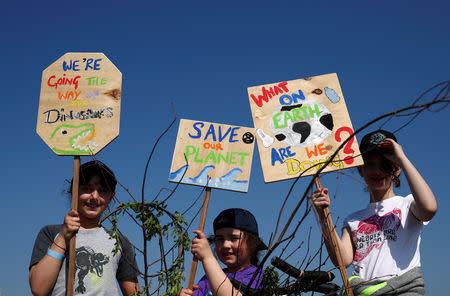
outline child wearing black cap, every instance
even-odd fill
[[[245,294],[234,287],[229,279],[229,277],[240,283],[248,285],[254,274],[258,272],[257,267],[258,262],[257,253],[267,248],[259,237],[258,226],[255,217],[247,210],[237,208],[233,208],[222,211],[215,219],[213,224],[214,228],[214,241],[216,253],[220,261],[228,267],[223,271],[214,256],[204,233],[199,230],[195,230],[197,237],[193,239],[191,251],[203,265],[206,274],[199,282],[194,291],[187,289],[181,289],[179,296],[193,295],[197,296],[210,295],[226,296],[235,295],[243,295]],[[260,284],[262,272],[259,272],[252,284],[250,288],[262,288]]]
[[[422,227],[433,217],[437,210],[437,204],[433,193],[426,182],[406,156],[394,135],[388,131],[378,130],[364,136],[360,144],[364,165],[358,168],[359,173],[364,179],[370,194],[370,199],[367,207],[348,216],[345,220],[340,240],[335,230],[332,232],[339,244],[343,261],[346,267],[353,263],[355,277],[349,278],[355,295],[366,289],[371,290],[370,294],[362,295],[396,295],[407,292],[411,295],[425,295],[424,283],[420,269],[420,254],[419,250]],[[311,198],[318,211],[320,221],[326,220],[322,208],[330,206],[329,191],[325,188],[313,192]],[[399,175],[402,170],[408,182],[412,194],[405,197],[397,196],[393,189],[400,185]],[[326,240],[330,256],[334,264],[338,265],[331,244]]]
[[[70,239],[76,234],[75,269],[74,295],[119,295],[116,283],[116,278],[124,295],[130,295],[139,290],[137,279],[135,255],[132,247],[125,239],[121,239],[121,248],[119,252],[113,253],[115,240],[111,239],[108,233],[99,224],[100,218],[114,195],[117,182],[113,172],[104,164],[97,160],[85,163],[80,166],[78,203],[78,210],[71,210],[66,214],[62,225],[48,225],[42,228],[35,241],[29,268],[29,277],[31,290],[34,295],[66,295],[66,276],[68,272],[68,249]]]

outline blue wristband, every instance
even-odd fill
[[[49,248],[48,249],[46,254],[54,258],[62,261],[64,259],[65,255],[54,251]]]

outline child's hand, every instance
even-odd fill
[[[311,196],[311,199],[314,205],[317,209],[321,209],[324,208],[329,207],[330,203],[330,201],[327,188],[324,188],[320,190],[318,189],[316,189]]]
[[[400,144],[389,138],[385,138],[378,146],[379,148],[383,149],[388,152],[383,154],[386,158],[398,165],[402,164],[401,163],[401,160],[404,159],[405,155],[402,148]]]
[[[188,289],[182,289],[178,295],[179,296],[194,296],[194,292],[193,291],[194,289],[194,291],[198,289],[198,286],[194,285],[192,290]]]
[[[80,219],[77,211],[75,210],[71,210],[65,215],[64,219],[64,223],[60,232],[61,238],[62,236],[67,243],[78,231],[80,227]]]
[[[207,239],[205,235],[202,231],[198,230],[194,230],[193,232],[197,235],[197,237],[193,239],[191,249],[192,254],[200,261],[202,261],[206,258],[214,257]]]

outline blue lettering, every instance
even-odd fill
[[[73,61],[71,59],[68,65],[66,61],[63,61],[63,65],[62,63],[63,69],[64,71],[71,70],[76,71],[80,71],[79,66],[78,64],[79,60]]]
[[[92,66],[89,65],[93,62],[93,59],[91,58],[89,59],[87,59],[85,68],[85,72],[88,68],[91,68],[92,70]]]
[[[299,100],[305,100],[305,97],[302,91],[299,88],[298,93],[299,94],[293,93],[292,96],[285,94],[281,96],[280,96],[279,100],[281,105],[291,105],[294,101],[294,103],[298,103]]]
[[[221,141],[226,138],[226,136],[230,133],[231,129],[230,127],[229,127],[224,135],[222,135],[221,126],[219,126],[219,142],[223,142]]]
[[[288,155],[286,153],[286,149],[284,148],[280,148],[279,151],[280,155],[283,160],[286,158],[288,158]]]
[[[235,127],[232,129],[232,133],[231,133],[229,142],[235,142],[239,141],[237,140],[232,139],[236,136],[237,136],[236,130],[240,129],[240,127]]]
[[[100,61],[103,59],[96,59],[94,63],[94,68],[92,69],[96,70],[100,70]]]
[[[193,124],[193,128],[197,131],[197,135],[192,135],[189,133],[188,135],[192,138],[200,138],[201,136],[201,131],[200,129],[201,128],[205,125],[201,122],[197,122]],[[200,127],[199,129],[198,127],[196,126],[200,125]]]
[[[282,163],[283,165],[283,161],[280,157],[276,149],[274,148],[272,148],[271,153],[271,160],[272,166],[274,166],[276,161],[279,161],[281,165]]]
[[[207,140],[208,136],[211,134],[213,138],[213,141],[216,141],[216,138],[214,126],[215,125],[211,124],[208,130],[206,135],[205,136],[204,140]]]
[[[296,153],[291,151],[291,146],[286,147],[288,148],[282,148],[278,149],[278,151],[274,148],[272,148],[271,155],[272,162],[272,166],[274,166],[276,161],[279,161],[282,165],[284,162],[284,160],[295,155],[296,155]]]
[[[89,68],[95,70],[100,70],[100,61],[103,59],[96,59],[95,62],[92,58],[88,58],[86,62],[85,71],[89,69]],[[94,64],[93,66],[91,65],[92,63]]]
[[[290,152],[291,146],[288,146],[286,149],[287,154],[288,156],[286,157],[291,157],[296,155],[296,153],[291,151]]]
[[[280,96],[279,100],[281,105],[291,105],[292,103],[292,98],[288,95],[285,94],[285,95]],[[284,100],[286,99],[289,101]]]
[[[299,88],[298,92],[299,92],[298,94],[294,93],[293,92],[292,97],[295,103],[298,103],[298,100],[305,100],[305,97],[302,91]]]

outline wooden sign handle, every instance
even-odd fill
[[[334,228],[333,223],[328,207],[323,209],[326,222],[327,226],[325,230],[324,227],[321,227],[323,237],[325,240],[327,236],[331,237],[332,243],[333,248],[338,262],[340,272],[345,289],[346,295],[353,296],[350,283],[348,280],[348,276],[343,261],[341,254],[339,245],[337,241],[337,237],[331,233]],[[322,185],[319,177],[315,177],[314,181],[317,189],[322,190]],[[327,234],[323,233],[327,230]]]
[[[75,267],[75,258],[76,240],[76,236],[73,236],[70,241],[69,263],[68,276],[67,295],[72,296],[74,293],[74,289]],[[73,181],[72,184],[72,210],[78,210],[78,199],[79,179],[80,157],[81,156],[74,156]]]
[[[211,191],[211,187],[206,187],[205,194],[203,202],[202,209],[199,226],[199,230],[204,231],[204,229],[206,218],[209,203]],[[191,266],[189,279],[188,284],[188,289],[192,290],[193,288],[194,281],[198,263],[198,259],[194,256]]]

